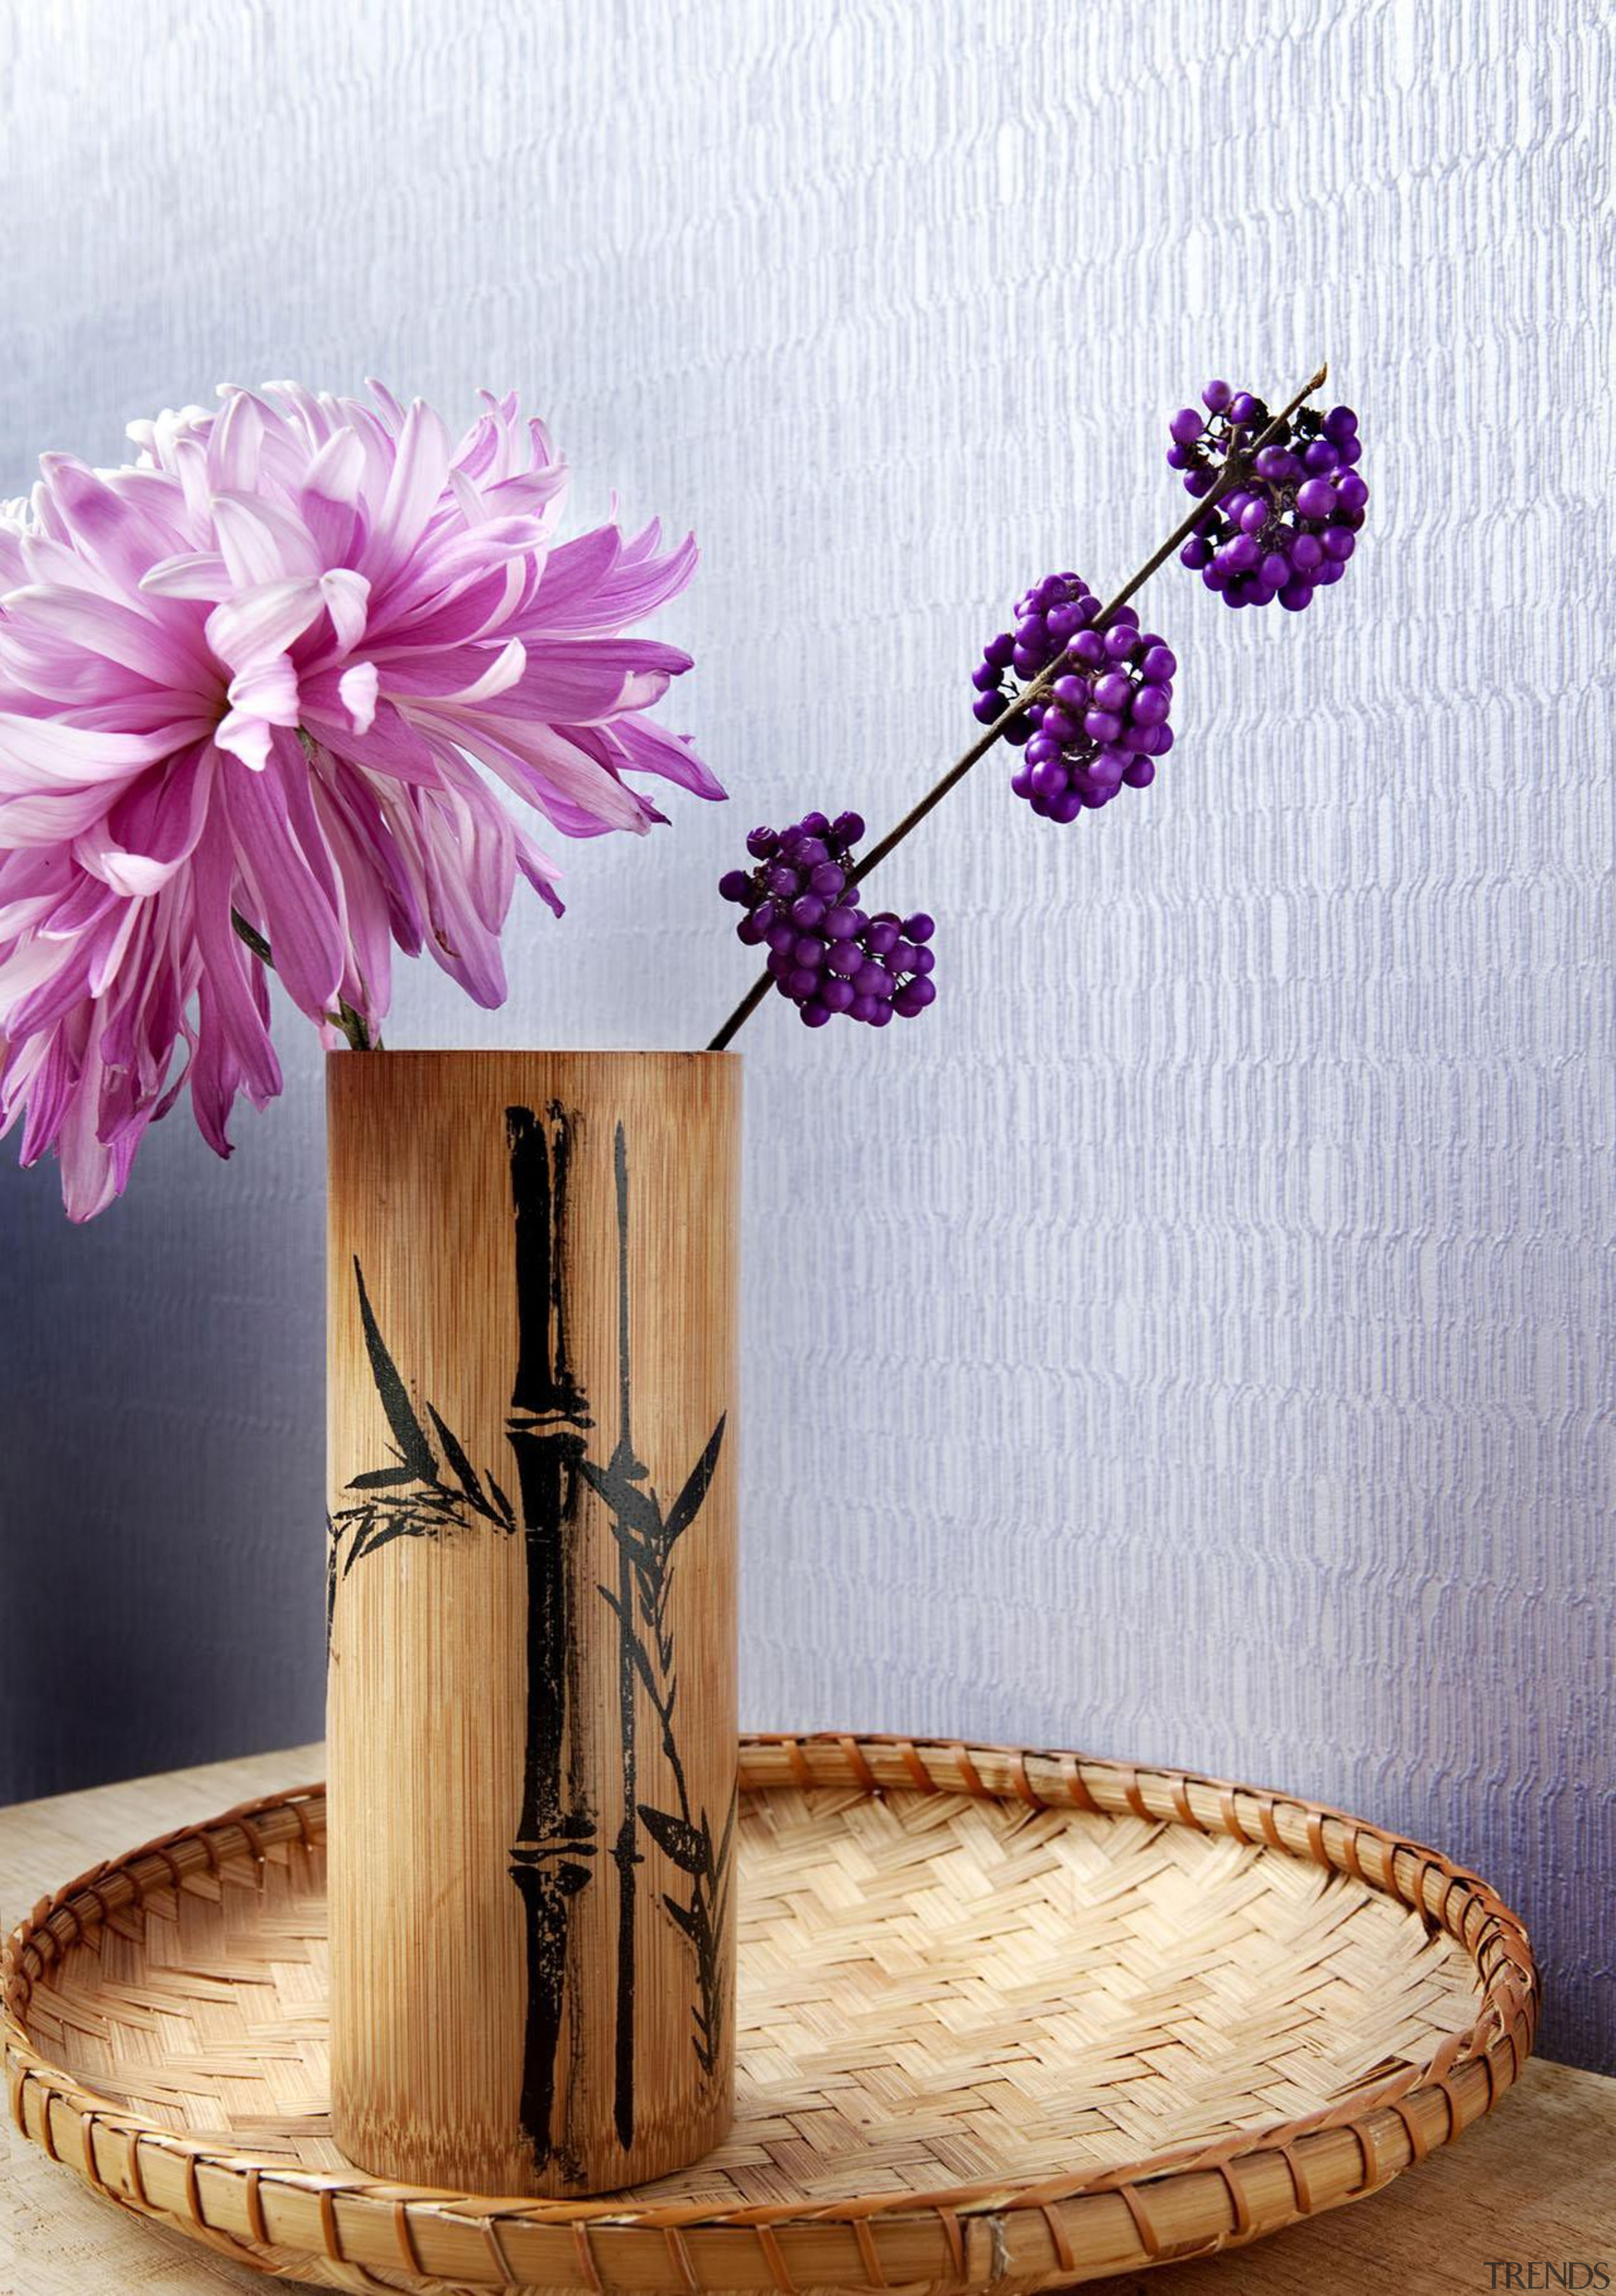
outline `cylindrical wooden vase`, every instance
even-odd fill
[[[569,2196],[644,2182],[690,2162],[721,2139],[732,2115],[735,1800],[735,1336],[740,1062],[726,1054],[388,1053],[329,1059],[329,1727],[332,2108],[334,2138],[353,2163],[381,2177],[486,2193]]]

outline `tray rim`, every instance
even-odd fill
[[[294,2250],[267,2228],[265,2188],[313,2197],[318,2215],[319,2254],[339,2273],[365,2274],[346,2251],[338,2204],[386,2211],[402,2269],[434,2286],[415,2247],[414,2221],[482,2226],[496,2265],[508,2276],[498,2226],[570,2228],[578,2267],[564,2284],[603,2287],[589,2231],[654,2233],[668,2246],[676,2289],[701,2288],[682,2235],[734,2230],[759,2244],[773,2285],[795,2288],[777,2234],[840,2225],[852,2231],[863,2276],[838,2284],[886,2287],[882,2240],[928,2218],[940,2224],[961,2284],[1028,2277],[1007,2254],[998,2220],[1028,2213],[1040,2220],[1054,2278],[1072,2277],[1075,2260],[1062,2208],[1109,2194],[1127,2207],[1140,2254],[1104,2268],[1122,2271],[1218,2251],[1373,2192],[1460,2134],[1512,2086],[1531,2050],[1541,1996],[1525,1928],[1483,1878],[1424,1845],[1306,1798],[1164,1766],[956,1738],[829,1731],[741,1734],[742,1791],[822,1788],[871,1797],[900,1792],[956,1795],[1179,1825],[1337,1871],[1402,1905],[1462,1946],[1481,1982],[1478,2016],[1430,2056],[1289,2122],[1253,2123],[1210,2144],[1186,2145],[1105,2169],[1018,2183],[1005,2178],[849,2197],[743,2204],[537,2199],[393,2184],[359,2173],[308,2169],[169,2128],[94,2090],[36,2049],[22,2021],[33,1988],[52,1962],[153,1886],[176,1886],[187,1874],[264,1857],[267,1848],[299,1838],[312,1845],[324,1824],[323,1784],[270,1792],[103,1861],[37,1903],[0,1951],[4,2050],[12,2124],[113,2202],[225,2247],[250,2264]],[[1187,2190],[1191,2179],[1206,2183],[1203,2231],[1165,2240],[1139,2188]],[[1276,2156],[1294,2202],[1279,2221],[1256,2223],[1246,2172]],[[223,2175],[244,2190],[250,2243],[210,2220],[201,2178]],[[1306,2155],[1341,2133],[1355,2140],[1360,2175],[1344,2190],[1337,2171],[1316,2189]],[[183,2213],[147,2197],[164,2162],[180,2162]],[[990,2268],[972,2270],[971,2218],[993,2219]],[[386,2289],[365,2274],[338,2284]],[[78,2137],[62,2145],[62,2112]]]

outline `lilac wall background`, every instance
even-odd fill
[[[705,571],[666,626],[700,656],[680,709],[737,794],[640,847],[578,848],[569,921],[520,912],[508,1010],[483,1017],[420,968],[404,980],[396,1042],[681,1045],[706,1036],[749,975],[709,890],[750,822],[822,800],[888,820],[963,737],[973,651],[1017,587],[1054,563],[1114,578],[1177,516],[1160,426],[1209,371],[1278,391],[1327,352],[1369,438],[1374,537],[1349,582],[1304,620],[1227,613],[1185,578],[1163,577],[1151,609],[1182,655],[1179,747],[1153,790],[1066,832],[1038,825],[988,767],[890,869],[891,895],[938,912],[943,1004],[913,1029],[808,1036],[775,1011],[749,1029],[746,1710],[758,1723],[958,1729],[1183,1762],[1316,1793],[1476,1861],[1527,1915],[1549,1972],[1551,2052],[1611,2068],[1612,1225],[1610,347],[1612,22],[1601,6],[1502,0],[1159,0],[1150,8],[795,0],[530,7],[512,0],[397,0],[364,21],[320,0],[61,0],[0,24],[7,356],[0,403],[0,495],[47,445],[115,460],[128,417],[274,374],[349,388],[367,371],[457,406],[481,382],[513,383],[554,419],[590,513],[608,492],[701,530]],[[286,1029],[287,1098],[220,1168],[177,1119],[152,1137],[127,1203],[84,1233],[62,1222],[51,1173],[0,1168],[7,1784],[19,1794],[313,1736],[320,1726],[321,1148],[316,1048]]]

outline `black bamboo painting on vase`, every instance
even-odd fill
[[[520,2120],[536,2167],[578,2176],[567,2134],[579,2069],[578,2036],[562,2050],[574,1902],[596,1884],[612,1889],[616,1932],[611,2079],[613,2128],[625,2152],[636,2136],[636,2005],[642,1879],[684,1942],[691,1972],[690,2047],[704,2079],[723,2064],[735,1800],[714,1812],[693,1796],[681,1742],[680,1674],[671,1603],[680,1543],[698,1519],[720,1463],[726,1423],[721,1416],[670,1505],[663,1505],[635,1447],[630,1306],[630,1156],[623,1124],[611,1140],[616,1274],[616,1434],[603,1460],[592,1456],[595,1422],[569,1353],[570,1184],[580,1132],[577,1116],[554,1102],[541,1115],[522,1105],[505,1110],[516,1314],[515,1361],[506,1427],[513,1498],[489,1467],[479,1468],[431,1400],[416,1402],[390,1351],[358,1258],[351,1267],[369,1374],[391,1439],[390,1457],[349,1477],[328,1526],[327,1639],[345,1578],[392,1542],[471,1534],[521,1540],[525,1585],[526,1717],[520,1818],[508,1870],[522,1905],[528,1980]],[[599,1819],[603,1766],[590,1741],[587,1702],[579,1696],[579,1624],[586,1602],[603,1603],[613,1619],[620,1819],[603,1856]],[[587,1585],[583,1517],[591,1497],[604,1510],[616,1563],[608,1583]]]

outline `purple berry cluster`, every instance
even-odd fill
[[[1154,778],[1155,760],[1173,746],[1169,719],[1177,660],[1158,635],[1141,631],[1133,608],[1120,607],[1103,633],[1095,627],[1101,603],[1075,572],[1048,575],[1017,603],[1015,629],[992,638],[972,678],[979,695],[973,713],[983,725],[994,724],[1010,705],[1005,673],[1029,683],[1063,655],[1066,666],[1050,685],[1005,732],[1005,740],[1025,750],[1011,786],[1042,817],[1065,824],[1109,802],[1123,784],[1144,788]]]
[[[889,1024],[894,1014],[915,1018],[934,1001],[933,919],[921,913],[902,920],[893,912],[867,913],[857,905],[851,849],[865,832],[862,816],[849,811],[832,820],[820,811],[781,832],[759,826],[745,840],[756,868],[730,870],[718,882],[722,897],[745,908],[735,931],[742,944],[768,947],[767,967],[779,993],[796,1004],[806,1026],[819,1027],[839,1013],[879,1029]]]
[[[1307,609],[1315,590],[1341,579],[1363,522],[1369,490],[1355,467],[1362,455],[1355,412],[1341,405],[1323,414],[1304,407],[1258,453],[1250,470],[1203,519],[1179,556],[1231,608],[1278,602],[1290,611]],[[1202,393],[1205,413],[1186,406],[1172,417],[1168,460],[1197,500],[1211,491],[1222,469],[1268,425],[1270,413],[1261,400],[1215,380]]]

